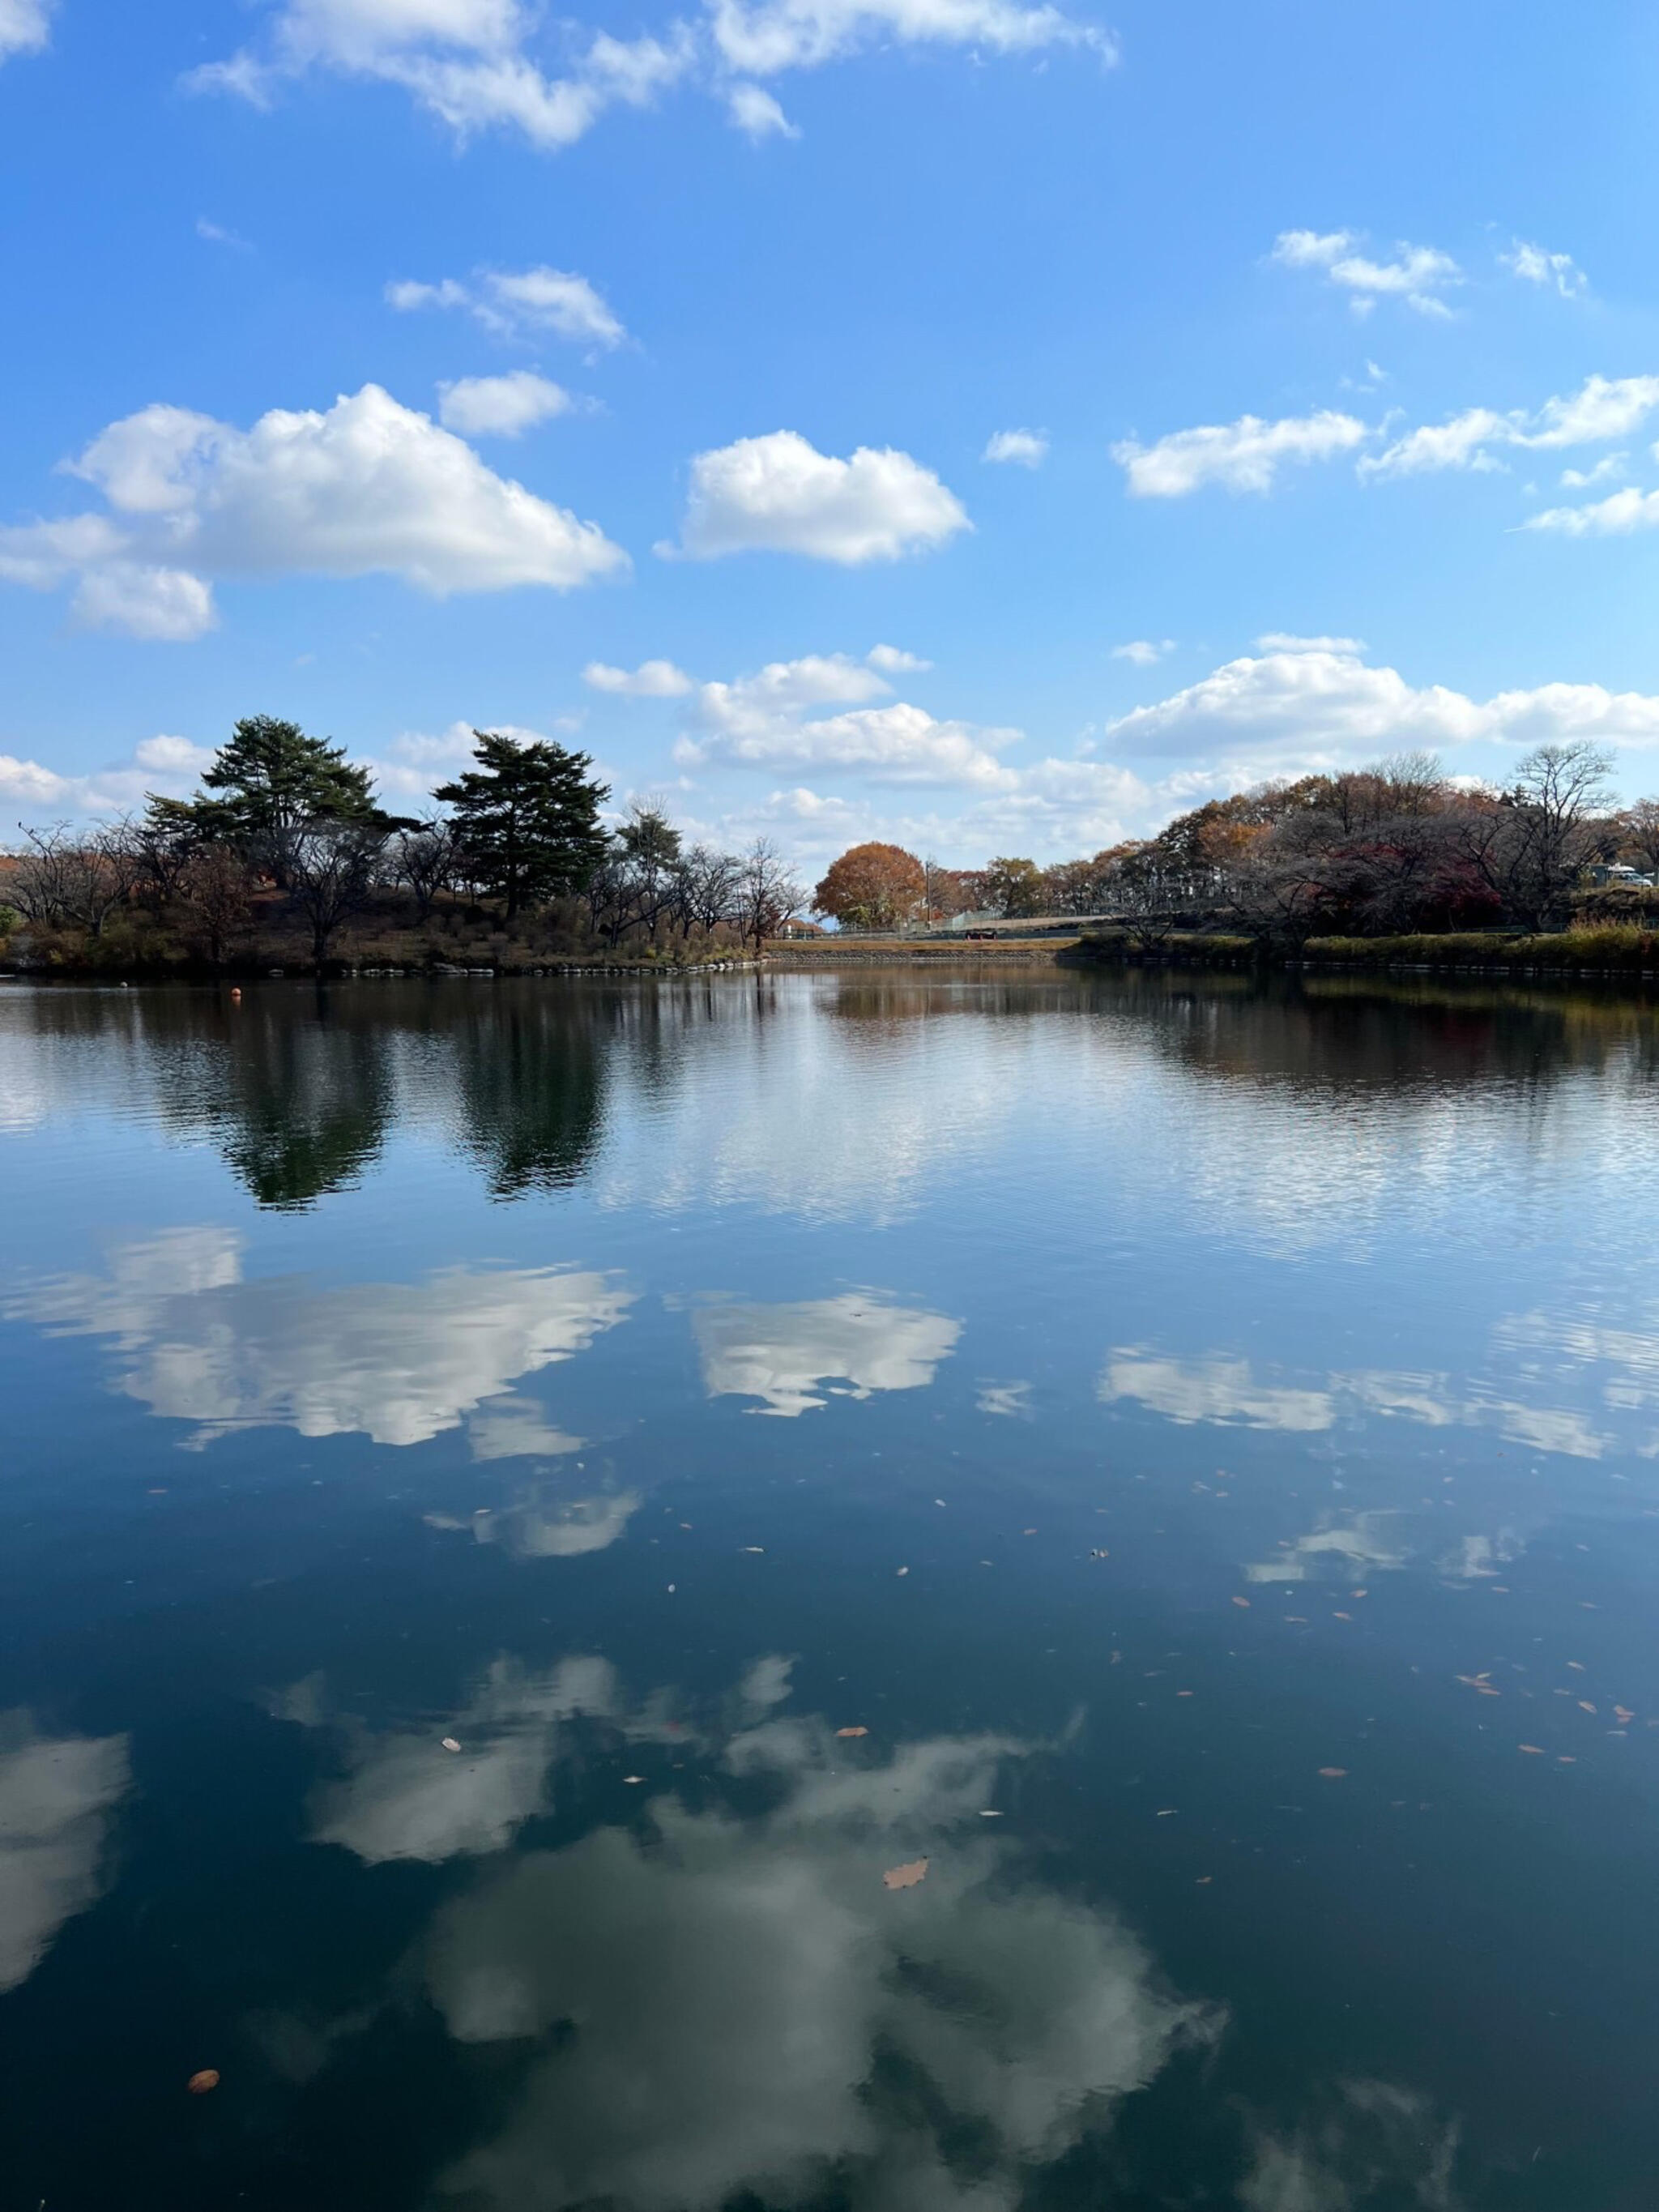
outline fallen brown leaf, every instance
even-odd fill
[[[1621,1724],[1627,1723],[1635,1717],[1634,1710],[1616,1703],[1614,1709],[1615,1716]]]
[[[1243,1609],[1249,1609],[1251,1601],[1241,1595],[1234,1595],[1231,1601],[1233,1605]]]
[[[1590,1701],[1580,1698],[1577,1702],[1580,1709],[1594,1716],[1597,1711],[1595,1705]]]
[[[837,1737],[842,1739],[862,1738],[869,1733],[867,1727],[861,1725],[842,1727],[836,1731]]]
[[[1522,1743],[1518,1746],[1518,1749],[1523,1753],[1533,1755],[1543,1755],[1543,1747],[1526,1743]]]
[[[929,1860],[925,1857],[885,1870],[882,1877],[884,1887],[890,1891],[904,1890],[915,1886],[924,1879],[928,1870]]]
[[[189,2094],[204,2096],[220,2086],[221,2074],[215,2069],[204,2069],[198,2071],[190,2077],[186,2085]]]

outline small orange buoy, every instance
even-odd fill
[[[204,2069],[198,2071],[191,2076],[186,2086],[189,2093],[193,2095],[204,2095],[218,2087],[222,2077],[216,2069]]]

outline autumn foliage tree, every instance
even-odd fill
[[[921,860],[907,850],[891,843],[871,842],[851,848],[834,862],[814,890],[813,910],[828,915],[846,927],[889,929],[912,918],[925,903],[928,879]]]

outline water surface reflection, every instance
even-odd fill
[[[0,990],[0,1607],[11,1711],[0,1724],[0,2125],[7,2203],[413,2212],[1638,2212],[1659,2167],[1659,1936],[1647,1866],[1659,1801],[1659,1324],[1656,1018],[1640,1001],[1528,988],[1004,970],[599,982],[382,982],[210,991]]]

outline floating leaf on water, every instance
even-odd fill
[[[1583,1662],[1569,1661],[1565,1662],[1568,1668],[1574,1671],[1586,1671]]]
[[[890,1891],[908,1889],[919,1884],[928,1872],[929,1860],[926,1856],[885,1870],[882,1877],[884,1887]]]
[[[1348,1770],[1335,1766],[1325,1766],[1317,1771],[1322,1778],[1346,1778]]]
[[[1346,1611],[1334,1611],[1332,1617],[1337,1620],[1346,1621],[1352,1621],[1352,1616]]]
[[[1207,1886],[1212,1881],[1212,1876],[1207,1876],[1195,1878],[1195,1886]]]
[[[212,2069],[203,2069],[191,2075],[186,2085],[189,2094],[203,2095],[210,2093],[220,2085],[221,2075],[218,2070]]]
[[[753,1555],[760,1555],[763,1554],[765,1547],[751,1545],[739,1547],[744,1553]]]
[[[623,1778],[624,1784],[630,1785],[642,1784],[646,1778],[640,1775],[630,1775]]]
[[[1036,1528],[1028,1528],[1022,1531],[1023,1535],[1029,1537],[1035,1535],[1037,1532]]]
[[[1543,1747],[1527,1743],[1522,1743],[1517,1747],[1521,1753],[1531,1755],[1543,1755]]]
[[[1558,1756],[1558,1763],[1567,1764],[1577,1763],[1576,1757],[1572,1755],[1563,1754]]]
[[[867,1735],[869,1731],[866,1725],[853,1725],[838,1729],[836,1732],[837,1737],[842,1739],[861,1738]]]
[[[1195,1693],[1189,1690],[1182,1690],[1176,1692],[1178,1698],[1185,1698],[1193,1697]]]
[[[1593,1715],[1596,1714],[1597,1709],[1595,1704],[1590,1701],[1582,1698],[1577,1701],[1580,1710]]]
[[[1157,1813],[1156,1817],[1160,1818],[1173,1816],[1178,1808],[1162,1808]]]
[[[451,1753],[459,1753],[462,1748],[460,1742],[453,1737],[447,1736],[441,1740],[441,1747]]]
[[[1004,1816],[1000,1810],[993,1808],[982,1808],[980,1813],[979,1817],[989,1819],[1000,1818]]]
[[[1615,1717],[1621,1724],[1627,1723],[1635,1717],[1634,1711],[1624,1705],[1616,1704],[1614,1707]]]
[[[1244,1596],[1236,1595],[1231,1597],[1231,1603],[1236,1607],[1244,1609],[1250,1609],[1251,1601]]]
[[[897,1577],[903,1577],[908,1576],[909,1570],[906,1565],[895,1571]]]

